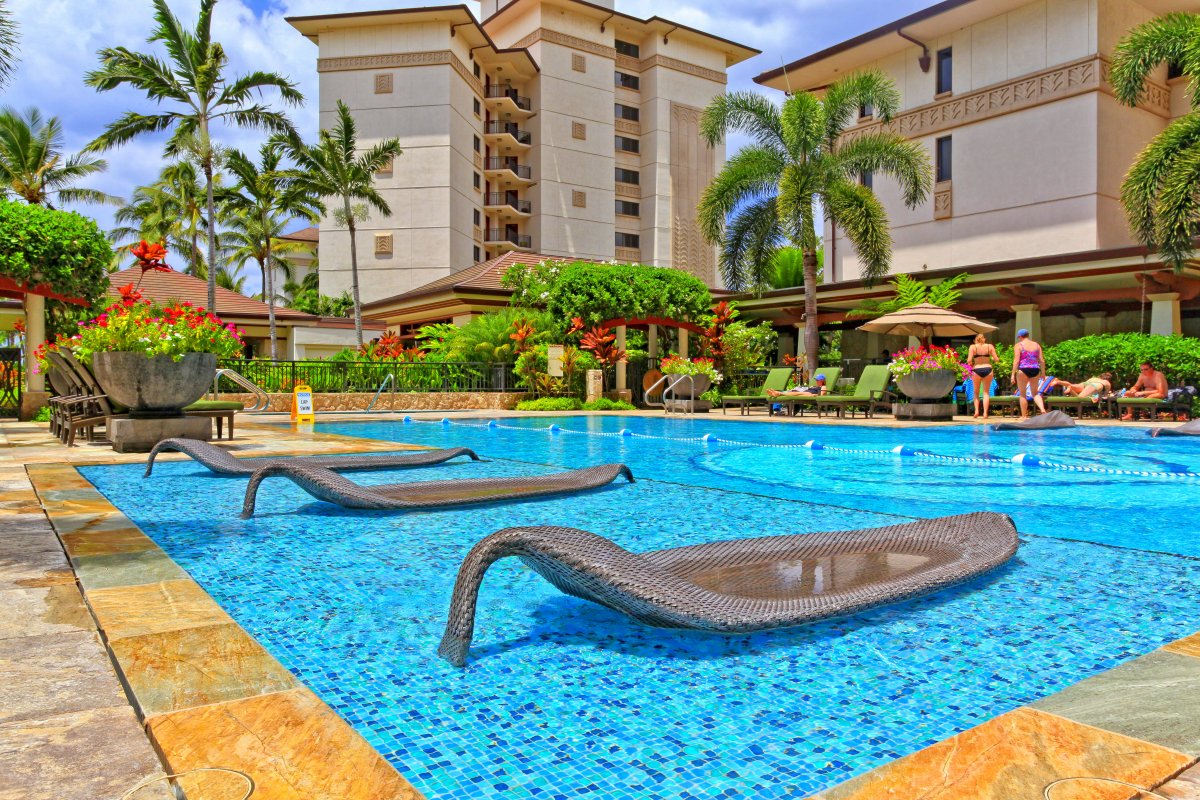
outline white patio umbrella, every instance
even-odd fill
[[[997,327],[969,316],[927,303],[917,305],[884,315],[859,326],[859,330],[878,334],[917,336],[926,345],[933,336],[951,337],[965,336],[996,331]]]

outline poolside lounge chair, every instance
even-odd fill
[[[869,419],[877,408],[890,412],[894,396],[887,388],[892,376],[886,365],[869,365],[864,368],[857,384],[855,394],[848,396],[828,395],[817,397],[815,403],[819,417],[824,409],[833,409],[838,417],[844,417],[848,409],[853,417],[855,408],[862,408]]]
[[[1174,427],[1158,427],[1150,429],[1147,431],[1150,436],[1157,437],[1161,436],[1176,437],[1196,437],[1200,436],[1200,420],[1192,420],[1182,425]]]
[[[774,398],[768,407],[771,415],[784,412],[794,415],[798,413],[802,416],[806,409],[816,409],[816,399],[822,395],[812,394],[791,394]],[[816,373],[826,375],[826,387],[833,389],[841,375],[842,367],[823,367]],[[781,407],[778,412],[773,409],[777,403]]]
[[[732,395],[722,397],[722,412],[727,414],[727,408],[732,405],[738,406],[742,415],[747,414],[751,406],[757,405],[768,406],[767,390],[784,391],[795,370],[789,366],[783,368],[774,368],[770,370],[763,385],[757,394],[743,395]]]
[[[415,451],[402,454],[286,457],[258,457],[239,459],[224,449],[203,441],[179,438],[171,438],[159,442],[149,454],[144,477],[150,477],[157,456],[164,452],[182,452],[215,473],[225,475],[250,475],[264,466],[292,463],[338,471],[385,469],[432,466],[465,455],[476,461],[482,461],[475,452],[467,448],[460,448]]]
[[[1069,415],[1059,410],[1051,410],[1046,413],[1030,417],[1023,421],[1001,423],[992,425],[992,429],[996,431],[1029,430],[1045,430],[1075,427],[1076,423]]]
[[[924,595],[955,585],[1000,567],[1017,552],[1018,536],[1012,520],[1004,514],[982,512],[872,529],[731,540],[635,554],[598,535],[575,529],[555,527],[509,528],[486,537],[469,552],[459,570],[439,655],[456,666],[464,665],[472,638],[479,588],[488,568],[501,557],[515,556],[563,592],[604,605],[651,626],[734,634],[802,625]],[[823,569],[824,586],[814,586],[811,569],[819,563]]]
[[[1113,417],[1123,417],[1124,413],[1131,412],[1131,418],[1136,418],[1139,411],[1148,411],[1152,420],[1161,412],[1167,412],[1176,417],[1182,414],[1187,416],[1188,420],[1192,420],[1192,397],[1188,395],[1182,395],[1173,400],[1165,399],[1137,398],[1118,397],[1113,404]]]
[[[349,508],[416,511],[451,506],[526,499],[580,492],[605,486],[622,475],[632,484],[635,478],[624,464],[611,464],[547,475],[505,478],[460,479],[370,486],[358,485],[328,469],[292,462],[261,467],[252,474],[246,491],[242,518],[252,518],[259,484],[267,477],[287,477],[317,499]]]

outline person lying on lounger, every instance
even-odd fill
[[[1066,396],[1074,396],[1082,398],[1092,397],[1094,402],[1098,402],[1100,395],[1112,393],[1112,373],[1107,372],[1092,377],[1081,383],[1073,383],[1059,379],[1052,379],[1051,384],[1052,388],[1062,387]]]
[[[800,394],[822,395],[827,394],[826,377],[824,374],[817,374],[814,379],[816,385],[812,386],[798,386],[783,392],[770,389],[767,390],[767,395],[771,397],[775,397]]]

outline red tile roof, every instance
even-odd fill
[[[309,243],[319,243],[319,227],[306,227],[284,235],[278,238],[285,240]]]
[[[565,259],[560,257],[511,251],[493,259],[479,263],[404,293],[365,304],[364,311],[382,306],[410,300],[442,292],[471,291],[509,295],[509,291],[502,286],[501,280],[506,270],[513,264],[536,265],[545,261],[582,260],[587,259]]]
[[[161,304],[173,301],[189,302],[198,307],[207,307],[207,281],[173,270],[169,272],[149,271],[143,275],[140,268],[135,266],[110,275],[109,297],[116,299],[120,297],[119,287],[140,282],[139,290],[146,298]],[[215,312],[218,316],[234,318],[268,318],[268,309],[265,303],[217,286]],[[318,317],[292,309],[277,307],[274,312],[277,319],[283,321],[317,323]]]

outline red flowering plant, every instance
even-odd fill
[[[167,356],[178,362],[187,353],[213,353],[223,358],[240,356],[244,348],[243,331],[220,320],[217,316],[186,302],[163,305],[153,304],[131,284],[119,288],[121,297],[96,318],[79,326],[79,332],[69,337],[62,335],[40,347],[35,354],[42,369],[47,368],[46,351],[64,347],[69,348],[82,362],[90,363],[93,352],[140,352],[148,358]]]
[[[388,332],[384,336],[365,345],[359,350],[360,354],[365,360],[374,361],[393,361],[407,363],[411,363],[424,360],[427,354],[423,349],[415,347],[407,347],[402,339],[396,333]]]
[[[960,354],[952,348],[933,345],[925,346],[911,347],[894,354],[888,366],[893,377],[899,378],[918,372],[949,370],[955,373],[957,380],[962,380],[970,371],[970,367],[962,362]]]

